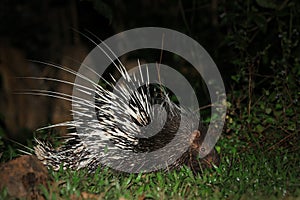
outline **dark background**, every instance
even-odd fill
[[[267,0],[247,1],[207,0],[198,1],[166,0],[125,1],[117,0],[84,0],[80,1],[70,0],[47,0],[39,1],[1,0],[0,5],[0,78],[1,106],[0,115],[1,132],[15,140],[20,140],[30,137],[35,129],[46,125],[60,122],[71,119],[69,103],[51,98],[36,96],[15,94],[18,90],[41,89],[59,91],[70,93],[71,87],[41,80],[33,80],[15,77],[33,76],[38,77],[53,77],[60,79],[72,81],[74,77],[68,75],[59,70],[30,61],[35,60],[64,65],[76,70],[89,51],[96,46],[78,32],[86,34],[97,41],[89,32],[103,40],[115,34],[129,29],[148,26],[163,27],[176,30],[186,34],[200,43],[209,53],[217,65],[224,79],[230,104],[228,118],[236,120],[241,124],[247,120],[242,114],[248,114],[248,120],[254,102],[265,101],[270,102],[268,108],[275,109],[277,104],[281,104],[281,109],[291,109],[293,114],[285,116],[285,120],[294,123],[293,130],[299,129],[298,115],[299,79],[299,61],[300,49],[298,44],[299,38],[299,14],[300,6],[298,1],[271,1]],[[201,88],[201,79],[193,74],[192,69],[182,64],[181,69],[192,83],[195,88]],[[244,127],[255,133],[262,133],[250,126],[251,119]],[[234,127],[227,127],[226,132],[232,135]],[[159,52],[154,52],[154,60],[159,61]],[[144,57],[147,62],[147,52],[142,52],[140,56]],[[127,63],[131,63],[128,57],[121,60]],[[266,90],[269,95],[268,100],[259,97],[266,97]],[[171,55],[169,62],[176,62]],[[168,53],[163,61],[168,62]],[[274,115],[274,120],[280,120],[278,116]],[[287,94],[287,90],[295,93]],[[260,116],[264,119],[268,116]]]

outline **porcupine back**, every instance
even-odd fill
[[[209,165],[211,159],[213,159],[213,163],[217,164],[218,160],[218,156],[214,150],[205,158],[199,162],[198,157],[199,148],[205,132],[201,124],[193,124],[194,113],[186,108],[180,107],[171,101],[169,95],[161,85],[155,86],[149,84],[149,77],[144,77],[142,71],[142,67],[138,61],[138,66],[140,71],[139,75],[130,76],[122,64],[117,58],[118,64],[112,62],[121,75],[122,80],[118,82],[112,77],[114,81],[108,84],[114,91],[111,91],[92,81],[82,75],[58,66],[54,66],[80,77],[93,86],[93,90],[87,87],[80,85],[75,85],[83,92],[95,92],[93,102],[81,98],[68,95],[50,91],[51,95],[70,100],[77,109],[77,114],[81,116],[71,121],[48,127],[65,126],[79,128],[85,132],[85,134],[81,134],[77,132],[70,133],[68,138],[60,148],[56,149],[49,144],[36,140],[35,153],[44,164],[56,170],[58,170],[62,164],[64,168],[70,168],[76,170],[86,167],[91,173],[105,162],[105,148],[114,149],[122,151],[122,155],[126,157],[126,152],[142,153],[154,151],[163,147],[171,141],[177,132],[181,133],[181,141],[191,144],[186,152],[174,162],[170,162],[166,161],[166,169],[178,168],[184,164],[188,165],[195,172],[200,171],[201,166]],[[133,167],[139,168],[142,164],[142,160],[132,160]],[[179,129],[182,114],[187,117],[183,119],[192,119],[181,122],[185,125]],[[183,144],[178,143],[167,151],[173,151],[173,149],[179,148]],[[143,134],[146,132],[151,132],[152,128],[155,134],[148,137]],[[90,112],[96,112],[96,118],[93,117],[95,114]],[[163,160],[165,155],[160,155]],[[143,70],[147,70],[147,66]],[[151,123],[150,127],[147,126]]]

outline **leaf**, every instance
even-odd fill
[[[255,23],[261,31],[263,31],[264,34],[267,30],[267,22],[266,18],[262,15],[257,14],[256,12],[255,15],[254,14],[253,19]]]
[[[277,103],[275,106],[276,111],[277,110],[281,110],[282,108],[282,104]]]
[[[296,127],[295,124],[291,124],[286,128],[291,131],[295,131]]]
[[[221,149],[221,147],[219,146],[215,146],[216,151],[219,153],[220,153]]]
[[[272,111],[272,109],[270,108],[266,108],[265,111],[266,114],[270,114]]]
[[[111,22],[113,17],[113,12],[110,5],[102,1],[92,0],[88,0],[93,3],[95,10],[100,14],[107,18],[111,24]]]
[[[277,7],[277,5],[271,0],[256,0],[256,3],[261,7],[271,9],[276,9]]]
[[[262,133],[265,129],[263,126],[259,125],[258,124],[255,128],[255,129],[258,133]]]

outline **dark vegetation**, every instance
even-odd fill
[[[25,105],[15,105],[16,110],[7,110],[9,104],[15,96],[11,97],[9,88],[15,88],[15,85],[7,86],[7,74],[21,76],[36,74],[41,75],[57,74],[36,65],[37,69],[28,68],[26,72],[22,66],[15,66],[11,72],[10,64],[21,65],[13,61],[18,51],[24,58],[64,64],[64,56],[77,55],[70,49],[75,48],[76,53],[95,47],[71,28],[84,32],[88,30],[102,39],[127,29],[146,26],[153,26],[169,28],[182,32],[196,40],[207,50],[217,65],[223,77],[227,92],[228,110],[224,132],[216,146],[221,155],[221,166],[208,170],[201,176],[194,177],[188,169],[167,174],[158,173],[143,175],[116,175],[107,170],[102,171],[92,178],[84,172],[51,172],[56,183],[50,191],[43,189],[45,196],[49,198],[69,197],[74,194],[78,196],[83,192],[94,193],[103,198],[148,198],[161,199],[169,198],[184,199],[200,198],[221,199],[287,199],[300,198],[300,122],[299,118],[300,110],[300,33],[300,2],[295,0],[274,1],[268,0],[251,0],[228,1],[224,0],[180,1],[163,0],[159,1],[132,1],[128,2],[115,0],[111,1],[106,0],[62,1],[54,0],[25,2],[13,0],[0,2],[0,89],[2,101],[0,107],[0,144],[1,158],[3,162],[11,159],[17,155],[16,148],[20,148],[6,138],[10,138],[23,142],[20,138],[26,133],[32,133],[34,129],[55,122],[53,111],[55,107],[51,103],[41,105],[47,113],[29,106],[30,110],[26,110]],[[195,89],[200,91],[202,83],[188,68],[179,67],[192,82]],[[32,127],[18,118],[18,114],[23,113],[22,118],[30,119],[30,115],[23,115],[29,112],[41,113]],[[166,57],[171,57],[165,62],[176,63],[177,58],[166,53]],[[159,52],[154,52],[155,60],[159,62]],[[45,136],[49,140],[54,140],[52,133]],[[64,107],[64,115],[69,115],[68,110]],[[147,56],[142,51],[142,55],[147,61]],[[75,59],[80,61],[84,56]],[[8,195],[3,191],[2,196]],[[176,64],[180,66],[180,59]],[[53,85],[49,88],[58,88]]]

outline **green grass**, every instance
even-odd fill
[[[281,151],[262,151],[262,149],[249,148],[247,143],[239,141],[237,138],[223,137],[218,143],[222,157],[220,166],[213,169],[206,170],[203,174],[196,176],[187,168],[183,168],[179,171],[172,171],[168,173],[159,172],[146,174],[127,174],[114,172],[109,169],[100,169],[94,174],[88,174],[84,170],[78,171],[63,170],[56,172],[49,170],[49,172],[54,181],[49,186],[49,190],[42,186],[43,195],[48,199],[70,199],[70,197],[79,196],[84,192],[91,194],[95,194],[98,199],[136,199],[144,197],[147,199],[300,199],[300,172],[299,165],[300,163],[299,152],[290,153]],[[7,195],[4,190],[1,195],[4,199]],[[8,153],[11,153],[12,149],[8,149]]]
[[[289,156],[285,156],[274,159],[270,156],[268,159],[264,154],[257,152],[247,152],[243,153],[227,156],[222,159],[222,164],[217,168],[205,171],[201,176],[194,176],[190,170],[184,168],[178,172],[175,171],[167,173],[160,172],[142,175],[143,174],[116,174],[106,169],[98,172],[93,175],[89,175],[83,172],[51,172],[56,182],[63,180],[65,181],[54,194],[44,193],[48,196],[60,196],[67,197],[74,193],[78,195],[83,191],[97,194],[106,199],[117,199],[121,197],[128,199],[136,199],[142,196],[155,199],[193,199],[197,198],[222,199],[226,198],[231,199],[251,199],[255,198],[281,199],[287,196],[300,196],[299,183],[299,165],[289,163]]]

